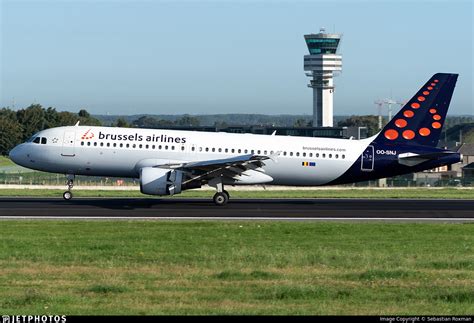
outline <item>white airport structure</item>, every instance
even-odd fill
[[[313,89],[313,127],[333,127],[333,103],[334,85],[333,78],[337,72],[342,71],[342,56],[337,54],[337,50],[342,36],[341,34],[330,34],[326,33],[323,27],[318,34],[312,34],[304,35],[305,40],[310,54],[304,56],[304,71],[307,71],[306,75],[311,78],[310,82],[307,86]]]

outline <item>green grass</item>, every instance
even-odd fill
[[[244,222],[60,221],[2,221],[0,227],[0,308],[4,314],[152,314],[330,314],[417,315],[471,315],[474,311],[474,226],[470,224],[417,224],[281,222]]]
[[[7,166],[13,166],[15,165],[8,157],[0,156],[0,167]]]
[[[431,188],[382,189],[347,189],[342,190],[334,189],[304,190],[296,190],[238,191],[230,191],[231,198],[404,198],[447,199],[474,199],[474,189],[446,188],[439,189]],[[150,196],[144,195],[137,191],[121,191],[99,190],[82,190],[78,187],[73,190],[74,197],[134,197],[145,198]],[[0,196],[60,197],[65,190],[31,189],[0,189]],[[182,197],[187,198],[212,198],[214,191],[195,191],[191,190],[175,196],[172,198],[178,198]]]

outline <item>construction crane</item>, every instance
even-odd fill
[[[377,105],[378,113],[378,125],[379,129],[382,129],[382,108],[385,103],[388,107],[388,120],[392,120],[392,105],[394,104],[398,104],[402,106],[404,105],[404,102],[400,102],[395,100],[386,98],[387,99],[380,99],[373,102]]]

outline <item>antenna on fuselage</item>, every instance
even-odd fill
[[[75,126],[79,126],[80,120],[78,120],[76,124],[75,125]]]

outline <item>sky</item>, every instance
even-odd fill
[[[436,72],[460,73],[450,108],[451,115],[473,114],[473,1],[247,1],[142,1],[111,0],[91,1],[52,0],[46,1],[0,0],[0,75],[0,107],[22,108],[34,103],[74,112],[84,108],[93,114],[215,114],[219,113],[312,114],[312,90],[306,86],[309,80],[303,70],[303,56],[308,54],[303,34],[318,33],[321,27],[343,34],[339,52],[343,58],[343,72],[335,78],[334,115],[355,115],[376,114],[375,100],[391,97],[399,101],[406,101]]]

